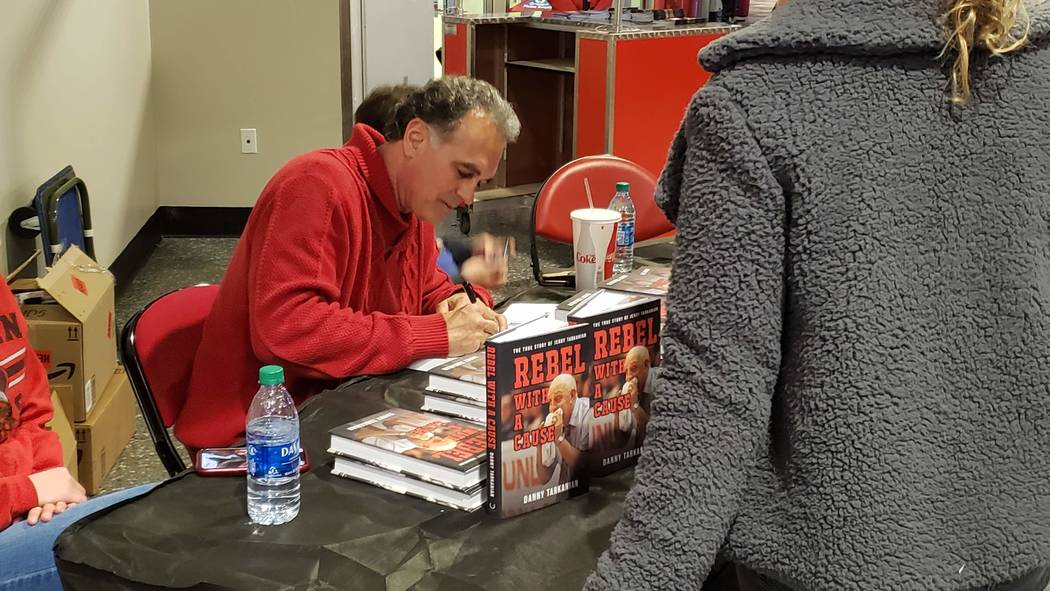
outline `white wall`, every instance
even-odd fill
[[[287,159],[311,149],[341,144],[341,96],[338,0],[1,0],[0,5],[0,224],[15,207],[29,204],[37,186],[68,163],[73,165],[90,190],[97,259],[108,266],[159,205],[252,206],[265,182]],[[257,128],[260,153],[242,156],[239,149],[239,128]],[[412,38],[428,57],[431,45],[429,22],[425,39]],[[0,271],[6,259],[0,242]]]
[[[158,197],[160,205],[185,206],[252,206],[272,173],[293,156],[316,148],[340,145],[342,129],[338,0],[150,0],[153,47],[154,96],[158,123]],[[257,128],[259,154],[240,154],[240,128]]]
[[[435,50],[434,36],[435,30],[433,2],[418,0],[350,0],[351,68],[353,72],[352,99],[354,110],[369,92],[378,86],[407,83],[421,85],[434,78]]]
[[[69,163],[85,181],[90,193],[97,259],[108,266],[157,207],[156,190],[155,130],[149,95],[151,62],[148,0],[3,0],[0,4],[0,222],[6,224],[7,216],[15,207],[28,204],[38,185]]]

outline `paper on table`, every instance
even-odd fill
[[[540,317],[515,329],[509,329],[491,338],[491,342],[501,342],[526,338],[566,328],[570,326],[567,322],[559,320],[552,316]]]
[[[508,329],[531,321],[546,315],[554,315],[558,304],[552,303],[513,303],[504,310],[503,314],[508,324]]]
[[[548,303],[513,303],[504,310],[503,314],[508,324],[508,330],[512,329],[540,318],[547,315],[553,317],[558,304]],[[455,358],[425,358],[417,361],[410,365],[410,369],[426,372],[450,362]]]
[[[602,290],[595,298],[591,300],[580,310],[575,314],[579,316],[588,316],[600,313],[626,305],[638,300],[648,297],[629,293],[609,291]]]

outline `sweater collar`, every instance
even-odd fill
[[[414,220],[413,214],[405,214],[400,211],[395,191],[386,165],[378,149],[385,141],[384,136],[370,127],[363,124],[356,124],[353,129],[352,135],[347,145],[362,171],[373,197],[380,206],[379,211],[380,231],[385,243],[385,250],[388,254],[396,247],[403,247],[405,241],[401,240]]]
[[[941,4],[935,0],[789,0],[786,4],[758,22],[713,43],[700,53],[700,62],[708,71],[717,72],[749,58],[772,56],[794,56],[814,53],[865,56],[880,56],[910,54],[924,54],[935,58],[943,50],[945,39],[939,13]],[[1031,23],[1030,42],[1035,43],[1046,39],[1050,34],[1050,2],[1027,3]]]

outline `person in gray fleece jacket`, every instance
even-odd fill
[[[621,521],[586,590],[699,589],[722,548],[752,583],[799,590],[884,590],[1042,589],[1050,557],[1050,6],[1039,3],[1013,15],[1007,0],[790,0],[766,19],[720,40],[701,53],[702,65],[716,74],[691,102],[663,175],[657,199],[678,230],[662,369],[648,435]]]

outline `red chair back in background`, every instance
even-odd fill
[[[635,163],[612,155],[597,155],[579,158],[564,165],[552,174],[541,187],[533,204],[530,251],[535,279],[542,285],[575,286],[575,281],[571,273],[543,274],[537,250],[537,236],[567,245],[572,243],[571,210],[589,207],[583,180],[588,179],[596,208],[606,208],[614,195],[616,182],[629,182],[631,196],[636,208],[635,241],[639,242],[663,236],[675,230],[655,201],[656,178],[647,170]]]

